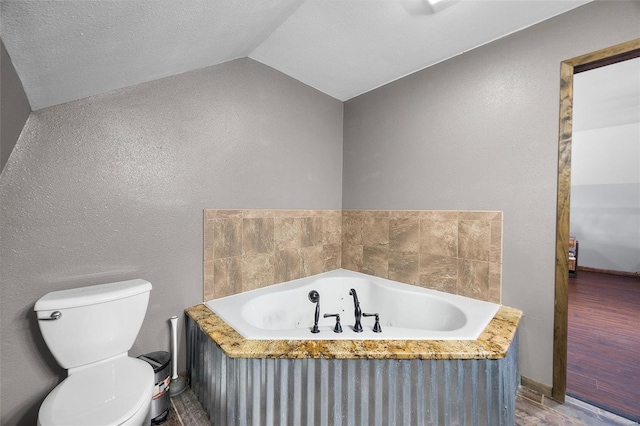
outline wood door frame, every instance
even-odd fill
[[[557,217],[556,228],[555,302],[554,307],[553,377],[552,398],[560,402],[564,402],[566,393],[567,361],[568,292],[568,263],[570,203],[571,181],[571,154],[573,99],[573,78],[574,74],[640,56],[640,38],[563,61],[561,65],[560,92],[560,109],[558,155]]]

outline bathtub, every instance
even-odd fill
[[[343,269],[324,273],[206,302],[207,306],[245,338],[252,340],[475,340],[486,327],[498,310],[499,305],[469,298],[418,287]],[[362,317],[363,333],[354,333],[355,313],[353,297],[349,295],[350,289],[355,289],[363,313],[379,313],[381,332],[373,333],[374,317]],[[310,333],[314,324],[315,304],[310,301],[308,295],[311,290],[316,290],[320,296],[319,333]],[[340,313],[343,333],[334,333],[335,318],[322,315]]]
[[[314,426],[342,425],[346,426],[485,425],[513,425],[515,421],[515,398],[519,381],[518,356],[519,339],[517,329],[522,312],[516,309],[410,286],[345,270],[330,272],[200,304],[186,309],[187,367],[190,384],[213,424],[221,426],[301,425]],[[382,333],[373,333],[374,317],[362,318],[363,332],[354,333],[354,299],[348,294],[351,288],[356,288],[363,312],[379,313]],[[311,333],[316,306],[307,298],[311,289],[320,293],[320,333]],[[344,332],[333,333],[334,318],[323,318],[322,314],[340,312]]]

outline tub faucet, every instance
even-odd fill
[[[373,332],[378,333],[382,332],[379,320],[379,314],[377,313],[362,313],[362,316],[367,317],[375,316],[375,321],[373,329]]]
[[[308,295],[308,297],[311,302],[316,304],[314,318],[314,325],[312,329],[311,328],[311,333],[319,333],[320,331],[318,327],[319,318],[320,310],[320,297],[319,293],[315,290],[311,290]]]
[[[324,313],[324,318],[332,317],[336,317],[336,323],[334,328],[334,332],[337,333],[342,333],[343,331],[340,321],[340,315],[339,313],[333,314]]]
[[[352,288],[349,293],[349,294],[353,296],[354,300],[355,314],[355,324],[353,330],[358,333],[363,331],[362,325],[361,324],[362,310],[361,310],[357,295],[356,290]]]

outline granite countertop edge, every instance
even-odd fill
[[[247,340],[214,313],[203,303],[185,309],[186,315],[194,321],[202,331],[208,335],[229,358],[288,358],[363,359],[500,359],[505,357],[514,338],[523,311],[501,305],[498,311],[477,340],[469,341],[447,340],[434,340],[430,341],[418,340]]]

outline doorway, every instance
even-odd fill
[[[571,181],[571,160],[573,89],[573,78],[576,73],[612,64],[640,56],[640,38],[624,43],[561,62],[560,101],[560,116],[558,168],[558,190],[556,236],[555,300],[554,311],[554,340],[552,397],[557,401],[564,402],[566,393],[567,375],[567,339],[568,317],[568,278],[569,224]]]

